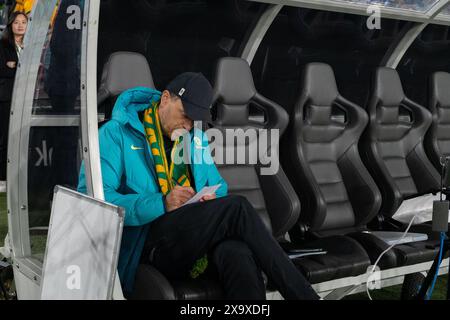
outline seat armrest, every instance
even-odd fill
[[[381,206],[381,193],[367,170],[363,164],[359,156],[357,145],[353,145],[338,161],[338,165],[340,169],[344,174],[342,175],[349,199],[350,199],[357,221],[356,220],[357,225],[365,225],[375,218],[379,211]]]
[[[261,188],[263,192],[268,213],[271,220],[273,236],[278,237],[284,235],[298,220],[300,212],[300,202],[295,192],[281,167],[280,167],[277,173],[273,175],[259,175],[259,179],[261,184]]]
[[[412,177],[417,188],[419,194],[435,192],[440,190],[440,175],[428,158],[425,153],[422,142],[421,142],[407,155],[406,160],[410,169]]]
[[[391,175],[390,174],[379,152],[377,145],[376,138],[374,137],[375,133],[371,132],[369,130],[364,133],[359,145],[361,151],[361,156],[363,161],[380,190],[382,197],[382,201],[381,212],[387,217],[392,216],[401,204],[403,200],[403,196]]]

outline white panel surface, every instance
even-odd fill
[[[57,186],[54,196],[41,283],[41,298],[54,300],[107,299],[111,298],[117,263],[123,224],[123,212],[121,208],[103,202],[83,195],[71,190]]]

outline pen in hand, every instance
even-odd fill
[[[168,212],[175,210],[182,206],[186,202],[195,195],[195,191],[190,187],[184,187],[177,184],[174,187],[167,195],[165,198],[165,202],[166,208]]]

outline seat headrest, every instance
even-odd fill
[[[230,57],[220,58],[217,65],[215,79],[214,95],[213,99],[214,125],[222,127],[242,127],[253,126],[269,128],[277,128],[282,132],[286,129],[288,122],[288,114],[282,107],[258,93],[255,88],[250,67],[247,61],[240,58]],[[264,112],[264,117],[261,118],[259,113],[256,121],[251,115],[252,105],[256,110]]]
[[[310,63],[305,66],[303,80],[304,92],[313,105],[320,106],[330,106],[339,95],[334,73],[332,69],[329,65],[322,63]]]
[[[117,96],[125,90],[135,87],[143,87],[154,88],[154,84],[149,65],[146,58],[142,54],[131,52],[116,52],[111,54],[104,66],[98,96],[98,105],[107,99],[107,98]]]
[[[397,71],[394,69],[386,67],[380,67],[376,69],[375,80],[375,93],[376,97],[380,100],[384,106],[398,106],[405,99],[405,95],[403,89],[400,78]]]
[[[250,67],[247,61],[243,59],[234,57],[227,57],[219,60],[216,70],[214,93],[214,101],[220,100],[220,102],[229,105],[245,105],[253,98],[256,92]]]
[[[444,72],[437,72],[432,75],[431,82],[431,92],[433,100],[442,107],[446,107],[450,108],[450,73]]]

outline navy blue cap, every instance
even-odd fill
[[[213,94],[213,90],[209,82],[202,73],[186,72],[179,75],[168,84],[166,88],[169,91],[173,94],[178,96],[182,101],[184,111],[189,118],[194,121],[211,121],[211,110],[210,112]]]

